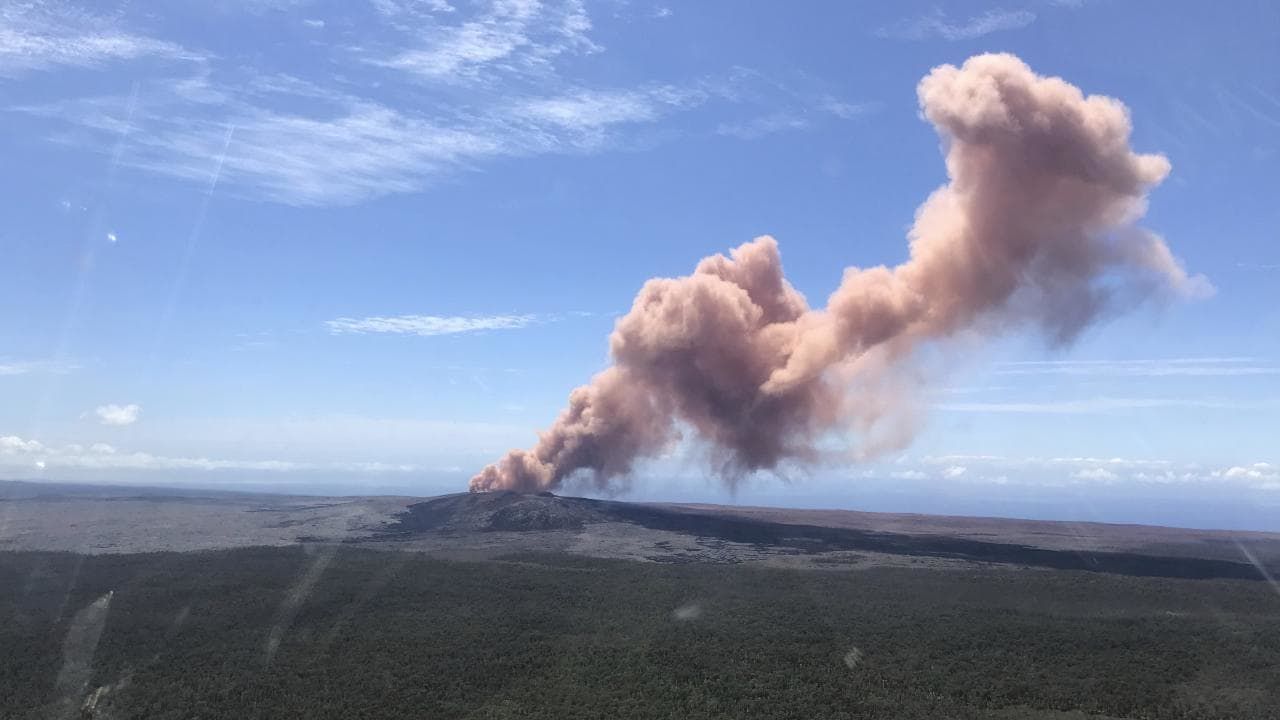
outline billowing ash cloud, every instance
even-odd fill
[[[732,479],[746,472],[816,459],[818,440],[835,429],[861,431],[894,423],[905,407],[901,369],[922,344],[970,334],[989,335],[1028,325],[1055,343],[1066,343],[1097,318],[1158,294],[1201,294],[1212,290],[1202,277],[1188,277],[1161,238],[1134,225],[1146,210],[1146,193],[1171,170],[1164,156],[1135,154],[1129,147],[1130,124],[1126,108],[1113,98],[1085,95],[1062,79],[1039,77],[1013,55],[981,55],[962,64],[936,67],[918,86],[919,106],[943,139],[949,180],[922,204],[909,233],[910,259],[895,267],[849,268],[824,309],[812,309],[784,278],[776,240],[766,236],[702,261],[690,277],[648,280],[610,338],[613,365],[571,393],[568,406],[531,450],[514,450],[470,480],[472,491],[550,489],[580,472],[603,487],[628,473],[636,460],[662,451],[688,427],[711,449],[719,472]],[[906,442],[906,432],[887,441]]]

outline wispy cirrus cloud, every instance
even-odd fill
[[[356,318],[345,317],[326,321],[325,325],[332,334],[362,334],[379,333],[424,336],[435,336],[522,328],[548,320],[541,316],[530,314],[508,314],[484,316],[452,316],[410,315]]]
[[[1011,10],[995,9],[961,20],[951,20],[940,7],[929,13],[895,22],[877,29],[876,34],[884,38],[916,41],[938,39],[950,41],[971,40],[996,32],[1020,29],[1033,23],[1037,17],[1034,12],[1027,10]]]
[[[820,119],[833,117],[843,120],[852,120],[876,111],[881,107],[878,103],[852,103],[825,96],[812,104],[789,109],[776,111],[752,118],[721,123],[716,129],[717,134],[747,140],[752,140],[782,132],[804,130],[813,127]]]
[[[267,61],[249,66],[213,55],[190,53],[173,44],[151,47],[155,55],[199,61],[149,65],[130,95],[81,95],[52,100],[43,92],[8,108],[40,119],[34,130],[61,144],[111,154],[113,164],[205,185],[218,172],[218,192],[299,206],[344,205],[384,195],[419,191],[452,174],[473,171],[494,160],[563,153],[604,152],[644,137],[644,129],[674,115],[713,105],[733,116],[767,107],[797,107],[813,115],[850,119],[874,106],[825,98],[800,104],[784,85],[737,67],[722,78],[702,76],[675,82],[640,81],[626,86],[602,86],[568,73],[566,59],[605,52],[591,37],[592,23],[581,1],[486,0],[466,5],[378,0],[371,11],[361,5],[345,6],[322,27],[351,27],[346,43],[327,46],[321,51],[350,74],[337,76],[325,70],[303,78],[287,74]],[[68,35],[74,22],[53,16],[50,33]],[[298,13],[286,20],[291,27],[308,20],[315,31],[322,19]],[[684,125],[680,132],[711,132],[717,123],[711,119],[704,130]]]
[[[981,413],[1051,414],[1058,415],[1105,414],[1154,409],[1186,408],[1195,409],[1247,409],[1263,405],[1223,400],[1170,397],[1095,397],[1083,399],[1033,401],[1006,401],[941,403],[936,406],[939,410],[952,412]]]
[[[176,44],[125,31],[116,27],[111,18],[95,15],[81,9],[55,2],[19,2],[4,4],[0,9],[0,76],[11,76],[63,66],[78,67],[96,67],[112,61],[123,61],[153,56],[175,59],[194,59],[198,56]]]
[[[629,88],[595,89],[576,86],[541,90],[512,98],[485,98],[486,105],[474,108],[434,108],[426,114],[420,108],[398,107],[287,75],[252,75],[234,89],[223,87],[202,72],[175,83],[153,87],[134,103],[118,96],[79,98],[15,108],[55,123],[71,122],[76,129],[61,140],[102,150],[104,136],[120,137],[126,146],[118,158],[123,165],[203,183],[218,169],[221,184],[251,190],[247,195],[300,206],[354,203],[370,197],[417,191],[428,186],[434,179],[496,158],[607,151],[622,132],[727,96],[725,89],[699,80],[685,85],[660,84]]]
[[[452,23],[456,14],[454,6],[438,5],[425,13],[408,11],[403,4],[381,5],[379,9],[397,21],[397,25],[416,45],[370,62],[410,73],[423,80],[452,83],[492,79],[495,75],[545,71],[553,58],[566,53],[591,53],[601,48],[589,38],[591,21],[581,0],[553,0],[545,3],[534,0],[500,0],[489,4],[475,16]]]
[[[704,89],[694,86],[657,85],[633,89],[596,90],[584,88],[568,89],[551,96],[528,98],[517,103],[511,114],[526,118],[538,126],[559,128],[576,133],[595,135],[603,128],[615,125],[654,121],[669,113],[697,105],[707,100],[709,93]]]
[[[850,102],[830,97],[823,97],[816,107],[821,111],[841,119],[850,120],[881,110],[881,104],[877,102]]]
[[[781,132],[804,129],[809,127],[810,121],[799,115],[786,112],[778,112],[742,121],[723,123],[718,126],[716,130],[717,134],[750,140]]]
[[[1185,358],[1110,360],[1062,360],[1020,361],[999,363],[993,373],[1000,375],[1061,375],[1084,376],[1152,377],[1197,376],[1208,377],[1271,375],[1280,374],[1280,366],[1260,358],[1248,357],[1191,357]]]
[[[402,24],[408,21],[419,21],[434,14],[456,12],[456,8],[446,0],[370,0],[370,3],[379,14],[406,29],[410,26]]]
[[[184,87],[163,88],[131,109],[114,97],[85,98],[23,108],[29,114],[76,123],[87,135],[71,139],[94,147],[95,138],[133,126],[139,129],[127,134],[127,149],[119,155],[124,165],[206,184],[216,171],[222,183],[253,190],[254,196],[296,205],[344,204],[379,195],[412,191],[421,188],[429,177],[478,159],[513,153],[508,137],[488,132],[482,127],[451,126],[444,121],[427,119],[339,93],[318,97],[316,89],[299,82],[292,89],[293,97],[308,96],[324,105],[308,114],[267,106],[244,94],[225,97],[212,113],[196,120],[186,110],[191,102],[188,96],[202,91],[215,92],[196,77]],[[252,92],[261,91],[261,85],[251,85]]]
[[[49,359],[27,360],[0,359],[0,376],[11,376],[24,375],[36,373],[65,374],[72,372],[79,368],[76,364],[66,361]]]

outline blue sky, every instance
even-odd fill
[[[1174,172],[1153,194],[1145,224],[1165,237],[1190,271],[1206,275],[1218,290],[1212,298],[1139,311],[1092,329],[1071,349],[1020,336],[950,354],[935,367],[918,438],[904,451],[870,463],[751,478],[732,495],[706,474],[693,451],[653,461],[634,478],[634,497],[1280,528],[1280,317],[1275,166],[1280,151],[1280,10],[1265,3],[1187,6],[1172,14],[1162,3],[1076,2],[813,4],[599,2],[221,1],[205,3],[0,3],[0,191],[5,199],[0,235],[0,477],[354,492],[432,493],[462,490],[471,474],[512,446],[528,446],[560,409],[568,391],[605,365],[608,331],[647,277],[686,274],[700,258],[768,232],[778,238],[791,282],[815,302],[836,287],[842,267],[901,262],[914,209],[946,178],[935,133],[918,115],[914,85],[932,67],[991,50],[1017,53],[1037,71],[1125,101],[1132,111],[1135,150],[1167,154]]]

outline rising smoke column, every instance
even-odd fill
[[[817,458],[816,441],[834,429],[866,428],[901,411],[902,401],[892,375],[923,344],[964,333],[990,335],[1024,326],[1040,330],[1054,343],[1066,343],[1103,314],[1158,294],[1196,294],[1211,289],[1202,277],[1189,278],[1160,238],[1134,225],[1146,210],[1146,195],[1171,169],[1164,156],[1135,154],[1129,147],[1130,124],[1127,110],[1117,99],[1086,95],[1061,79],[1037,76],[1016,56],[990,54],[935,68],[917,86],[921,110],[943,139],[949,181],[921,204],[909,234],[909,260],[895,267],[849,268],[824,309],[813,309],[784,278],[776,241],[766,236],[701,261],[690,277],[648,280],[609,338],[613,365],[570,394],[568,406],[531,450],[514,450],[470,480],[471,491],[551,489],[582,470],[603,487],[629,472],[636,460],[661,452],[687,426],[712,450],[719,471],[726,476]]]

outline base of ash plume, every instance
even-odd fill
[[[399,530],[415,532],[440,530],[453,531],[512,531],[577,530],[589,523],[604,522],[612,519],[596,505],[601,502],[583,498],[561,497],[548,492],[524,493],[513,491],[496,491],[481,493],[463,493],[444,496],[410,506],[407,515],[401,518]]]

